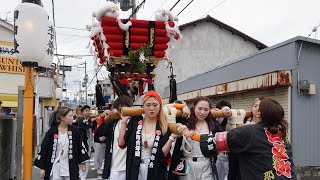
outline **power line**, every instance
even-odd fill
[[[53,22],[54,27],[56,27],[55,17],[54,4],[54,0],[52,0],[52,8]],[[54,34],[55,38],[55,43],[56,49],[55,49],[57,54],[58,51],[57,46],[57,45],[56,30]],[[58,57],[58,59],[58,64],[60,61]]]
[[[78,32],[76,33],[71,36],[65,38],[59,41],[59,43],[63,42],[74,37],[75,37],[81,33],[83,32]]]
[[[57,33],[58,35],[67,36],[80,37],[89,37],[87,36],[83,36],[71,34]]]
[[[172,11],[175,7],[181,0],[178,0],[171,8],[169,11]]]
[[[176,15],[179,16],[191,3],[195,0],[192,0]]]
[[[56,28],[67,29],[77,30],[82,31],[87,31],[87,29],[83,28],[79,28],[67,27],[59,26],[55,26]],[[52,1],[53,1],[54,0],[52,0]]]
[[[161,9],[163,6],[168,0],[165,0],[162,4],[159,9]]]
[[[102,64],[97,71],[95,75],[95,77],[94,75],[90,82],[88,86],[85,88],[88,88],[91,84],[94,79],[100,71],[103,66]]]
[[[100,2],[100,0],[99,0],[97,6],[98,9]]]
[[[59,54],[55,53],[57,54],[54,54],[54,56],[61,56],[74,57],[81,57],[92,56],[94,55],[89,54],[91,55],[71,55]]]
[[[76,42],[77,41],[82,41],[88,38],[78,37],[70,37],[75,39],[71,39],[67,41],[59,42],[58,42],[61,46],[61,44],[64,45]]]
[[[311,32],[308,36],[308,38],[314,33],[316,33],[318,28],[320,27],[320,24],[319,24],[314,27],[313,28]]]
[[[128,19],[132,18],[138,11],[141,7],[146,1],[147,0],[143,0],[132,12]]]
[[[226,1],[227,0],[225,0],[221,1],[218,5],[215,6],[206,13],[201,16],[200,18],[201,18],[208,14],[216,8],[218,7]]]
[[[165,0],[160,7],[160,8],[157,9],[160,10],[167,1],[168,0]],[[151,18],[154,14],[153,12],[152,14],[149,18],[150,20]]]

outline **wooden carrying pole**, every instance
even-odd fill
[[[133,117],[135,116],[139,116],[143,114],[144,114],[144,112],[143,108],[131,107],[122,107],[121,111],[121,115],[124,116],[129,116]],[[225,115],[223,114],[221,110],[211,109],[211,114],[215,117],[226,117],[228,118],[232,116],[231,112]],[[181,117],[182,115],[182,111],[181,109],[177,109],[177,113],[176,115],[177,117]],[[246,117],[252,117],[252,112],[246,112]],[[238,110],[237,109],[237,114],[240,115],[240,111]]]

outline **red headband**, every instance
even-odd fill
[[[160,95],[156,92],[153,90],[149,91],[144,95],[144,102],[148,97],[152,97],[156,98],[159,103],[162,104],[162,99]]]

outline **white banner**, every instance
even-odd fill
[[[16,56],[14,54],[15,50],[14,49],[14,43],[12,42],[8,42],[0,41],[0,56],[10,57],[15,58]]]

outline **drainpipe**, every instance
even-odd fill
[[[298,53],[296,65],[297,77],[297,92],[299,96],[301,95],[299,82],[300,80],[300,62],[301,52],[303,44],[303,41],[301,41],[300,47]]]

